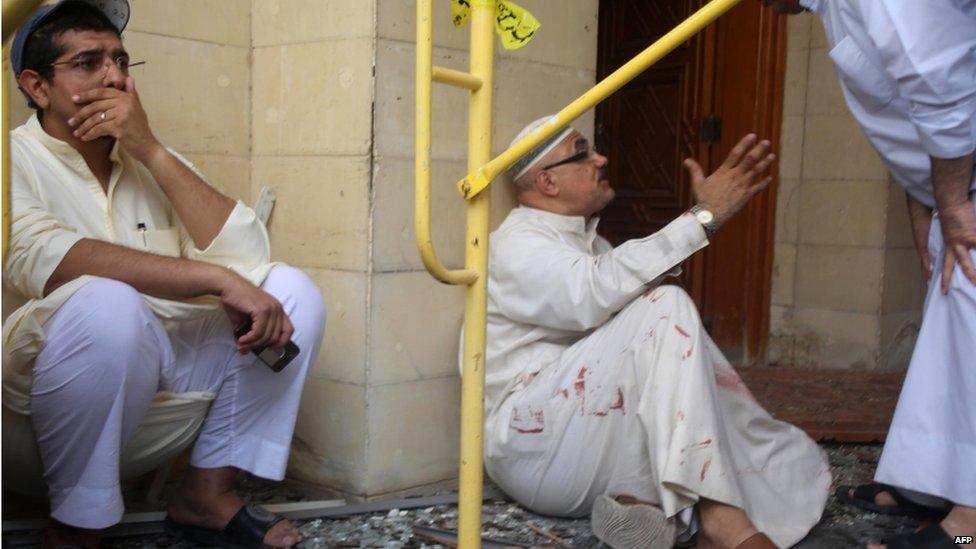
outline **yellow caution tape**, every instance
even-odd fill
[[[496,31],[499,35],[504,48],[510,50],[516,50],[527,44],[541,25],[537,19],[527,10],[508,0],[496,0],[495,23]],[[452,0],[451,5],[453,24],[458,28],[463,27],[468,21],[471,7],[468,0]]]

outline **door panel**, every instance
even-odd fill
[[[693,156],[711,173],[741,136],[753,131],[777,144],[781,105],[784,55],[784,20],[761,8],[758,2],[742,2],[719,20],[623,88],[597,109],[597,146],[609,155],[609,177],[618,197],[601,215],[601,233],[615,244],[655,232],[691,206],[693,201],[682,159]],[[725,226],[706,249],[685,263],[680,283],[691,293],[713,338],[733,363],[744,364],[762,361],[768,329],[769,293],[774,211],[772,186]],[[705,3],[700,0],[601,0],[598,78],[603,78],[652,43]],[[711,115],[722,120],[722,137],[715,143],[702,142],[701,122]]]

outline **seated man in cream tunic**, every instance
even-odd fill
[[[119,482],[120,456],[158,391],[212,393],[214,398],[197,440],[181,487],[169,501],[167,526],[199,542],[228,546],[290,546],[301,540],[295,525],[243,501],[232,490],[238,469],[269,479],[283,479],[304,379],[320,347],[325,317],[322,296],[312,281],[297,269],[271,263],[267,232],[253,210],[211,188],[194,168],[155,139],[128,68],[132,64],[120,38],[130,10],[126,0],[45,4],[20,28],[12,48],[12,64],[20,87],[37,113],[12,133],[12,232],[3,275],[5,287],[22,303],[5,321],[3,337],[4,405],[27,399],[49,491],[51,522],[44,546],[98,546],[100,530],[118,522],[124,511]],[[263,365],[251,350],[285,345],[291,339],[301,351],[280,373]],[[238,338],[233,331],[247,321],[252,327]]]
[[[487,339],[485,463],[489,474],[510,496],[539,513],[575,516],[591,513],[595,535],[612,547],[668,547],[697,533],[699,547],[786,547],[802,539],[822,516],[831,477],[823,452],[800,429],[770,417],[754,399],[704,330],[693,302],[681,288],[659,282],[708,242],[707,238],[770,181],[763,175],[772,161],[768,142],[745,137],[715,173],[707,178],[694,160],[686,161],[697,206],[656,233],[613,247],[596,233],[597,215],[615,196],[605,172],[608,159],[595,151],[578,131],[568,128],[537,147],[512,168],[520,204],[491,236]],[[526,127],[516,141],[545,123],[542,118]]]

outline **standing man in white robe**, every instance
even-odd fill
[[[953,536],[971,536],[976,530],[976,285],[976,226],[974,160],[976,145],[976,0],[764,0],[779,12],[794,13],[807,9],[818,14],[824,25],[830,51],[848,107],[896,180],[905,187],[914,238],[928,286],[923,322],[895,414],[875,477],[876,483],[855,488],[841,487],[837,497],[852,504],[889,514],[926,514],[923,504],[948,501],[952,508],[941,522],[912,535],[889,539],[887,547],[954,547]]]
[[[591,515],[595,534],[613,548],[669,547],[698,533],[699,547],[750,548],[789,546],[802,539],[821,516],[831,481],[824,453],[800,430],[770,417],[755,400],[706,333],[689,296],[677,286],[659,284],[666,275],[676,273],[681,262],[708,244],[707,238],[770,181],[763,174],[773,160],[768,143],[747,135],[733,150],[722,166],[707,179],[695,161],[686,160],[698,205],[655,234],[614,247],[596,234],[597,214],[615,197],[605,172],[607,158],[594,151],[581,133],[568,128],[535,148],[512,169],[520,203],[491,237],[488,305],[485,444],[487,473],[511,496],[534,511],[556,515]],[[540,119],[526,127],[516,141],[548,120]]]

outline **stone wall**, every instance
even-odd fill
[[[856,368],[905,368],[918,330],[924,288],[911,238],[903,190],[891,181],[880,159],[848,111],[828,51],[822,25],[813,14],[805,14],[789,18],[787,64],[780,154],[769,355],[770,363],[810,367]]]

